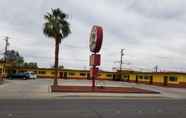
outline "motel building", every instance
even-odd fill
[[[0,61],[0,83],[4,80],[5,72],[5,65],[4,61]]]
[[[151,85],[155,85],[169,87],[186,87],[186,72],[144,72],[129,70],[123,70],[120,72],[119,70],[115,72],[99,70],[96,80],[101,80],[120,81],[127,82],[138,83],[142,83]],[[61,79],[69,79],[86,80],[90,80],[90,72],[89,70],[71,69],[59,69],[58,74],[58,78]],[[14,70],[15,74],[17,72],[24,72],[31,71],[36,73],[38,77],[38,78],[45,79],[53,79],[55,75],[55,69],[51,68],[23,68],[19,67],[21,68],[15,68]],[[1,61],[0,64],[0,80],[2,80],[3,76],[7,74],[5,70],[5,67],[4,62]]]
[[[145,72],[126,70],[122,70],[121,74],[121,78],[118,77],[120,73],[119,71],[114,72],[106,71],[99,71],[97,75],[97,80],[101,80],[120,81],[137,83],[142,83],[146,84],[162,86],[173,87],[186,87],[186,73],[182,72]],[[89,70],[70,69],[59,69],[58,75],[59,79],[69,79],[90,80],[90,74]],[[54,75],[55,70],[51,68],[39,68],[35,69],[29,68],[18,68],[17,67],[16,72],[20,72],[31,71],[35,72],[39,78],[54,78],[55,73]]]
[[[129,71],[125,70],[127,71],[122,71],[122,75],[121,79],[124,81],[136,83],[142,83],[146,84],[162,86],[173,87],[186,87],[186,73],[184,72],[169,72],[171,71],[164,72],[166,71],[162,72],[147,72],[133,71]]]

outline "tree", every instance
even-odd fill
[[[61,40],[67,37],[71,32],[70,25],[67,20],[68,16],[67,14],[62,11],[58,8],[56,9],[51,9],[51,13],[48,12],[45,16],[44,14],[44,17],[45,21],[43,31],[44,35],[46,35],[46,36],[54,39],[55,41],[55,71],[54,86],[57,85],[58,85],[57,78],[58,78],[57,73],[58,75],[58,62],[59,50],[59,46],[61,42]]]
[[[13,66],[20,66],[24,64],[24,58],[20,55],[18,51],[12,50],[8,50],[5,55],[7,63],[11,64]]]
[[[36,62],[25,62],[23,65],[23,67],[30,68],[38,68],[38,66]]]
[[[22,57],[18,51],[12,50],[7,50],[6,54],[5,52],[6,63],[6,68],[8,75],[17,71],[16,70],[15,68],[18,67],[35,68],[39,68],[38,67],[36,62],[25,62],[23,57]],[[2,59],[0,59],[1,60],[5,60],[3,57]]]
[[[62,65],[59,66],[60,69],[64,69],[64,66]]]
[[[5,65],[6,71],[8,75],[14,72],[15,72],[15,67],[18,67],[23,65],[24,63],[24,58],[20,55],[18,51],[12,50],[7,50],[6,54],[5,52],[5,58],[4,58],[0,59],[5,61],[5,59],[6,57],[6,64]]]
[[[64,69],[64,66],[62,65],[58,65],[58,69]],[[51,67],[51,68],[55,68],[55,65],[54,65],[52,66]]]

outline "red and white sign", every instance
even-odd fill
[[[100,62],[101,58],[100,54],[92,54],[90,57],[90,66],[99,66],[101,61]]]
[[[99,66],[101,61],[100,62],[101,58],[100,54],[96,54],[100,51],[102,45],[103,35],[103,31],[102,27],[94,25],[92,28],[89,42],[89,47],[91,52],[93,52],[93,53],[90,57],[90,66],[93,66],[90,69],[90,76],[92,79],[92,87],[94,91],[94,89],[96,84],[95,81],[97,77],[98,70],[100,70],[95,66]]]
[[[103,31],[102,27],[98,26],[93,26],[91,32],[89,45],[90,49],[90,51],[96,53],[100,51],[102,45],[103,35]]]

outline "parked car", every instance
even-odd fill
[[[17,72],[19,73],[16,73],[9,75],[8,79],[9,78],[13,80],[14,79],[25,79],[23,80],[30,79],[36,79],[37,77],[37,75],[32,72]]]
[[[27,74],[23,72],[17,72],[19,73],[14,73],[8,76],[8,78],[13,79],[11,80],[16,79],[25,79],[23,80],[29,79],[29,78],[28,74]]]
[[[26,75],[27,73],[28,78],[31,79],[36,79],[37,77],[37,76],[34,72],[30,71],[25,73]]]

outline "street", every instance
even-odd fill
[[[171,88],[167,88],[147,85],[131,83],[122,82],[104,81],[97,81],[97,85],[112,86],[117,86],[124,87],[126,86],[131,87],[135,87],[152,90],[161,92],[158,94],[127,94],[95,93],[50,93],[50,85],[52,84],[52,80],[48,79],[38,79],[36,80],[6,80],[0,87],[0,118],[41,118],[39,117],[48,118],[74,118],[72,117],[79,118],[185,118],[186,116],[186,94],[185,89]],[[59,84],[68,85],[89,85],[91,81],[83,80],[59,80]]]
[[[113,100],[108,100],[88,99],[89,100],[81,99],[69,100],[65,99],[57,100],[30,100],[20,99],[18,100],[0,100],[0,118],[42,118],[40,117],[47,118],[185,118],[186,116],[186,101],[184,100]]]

